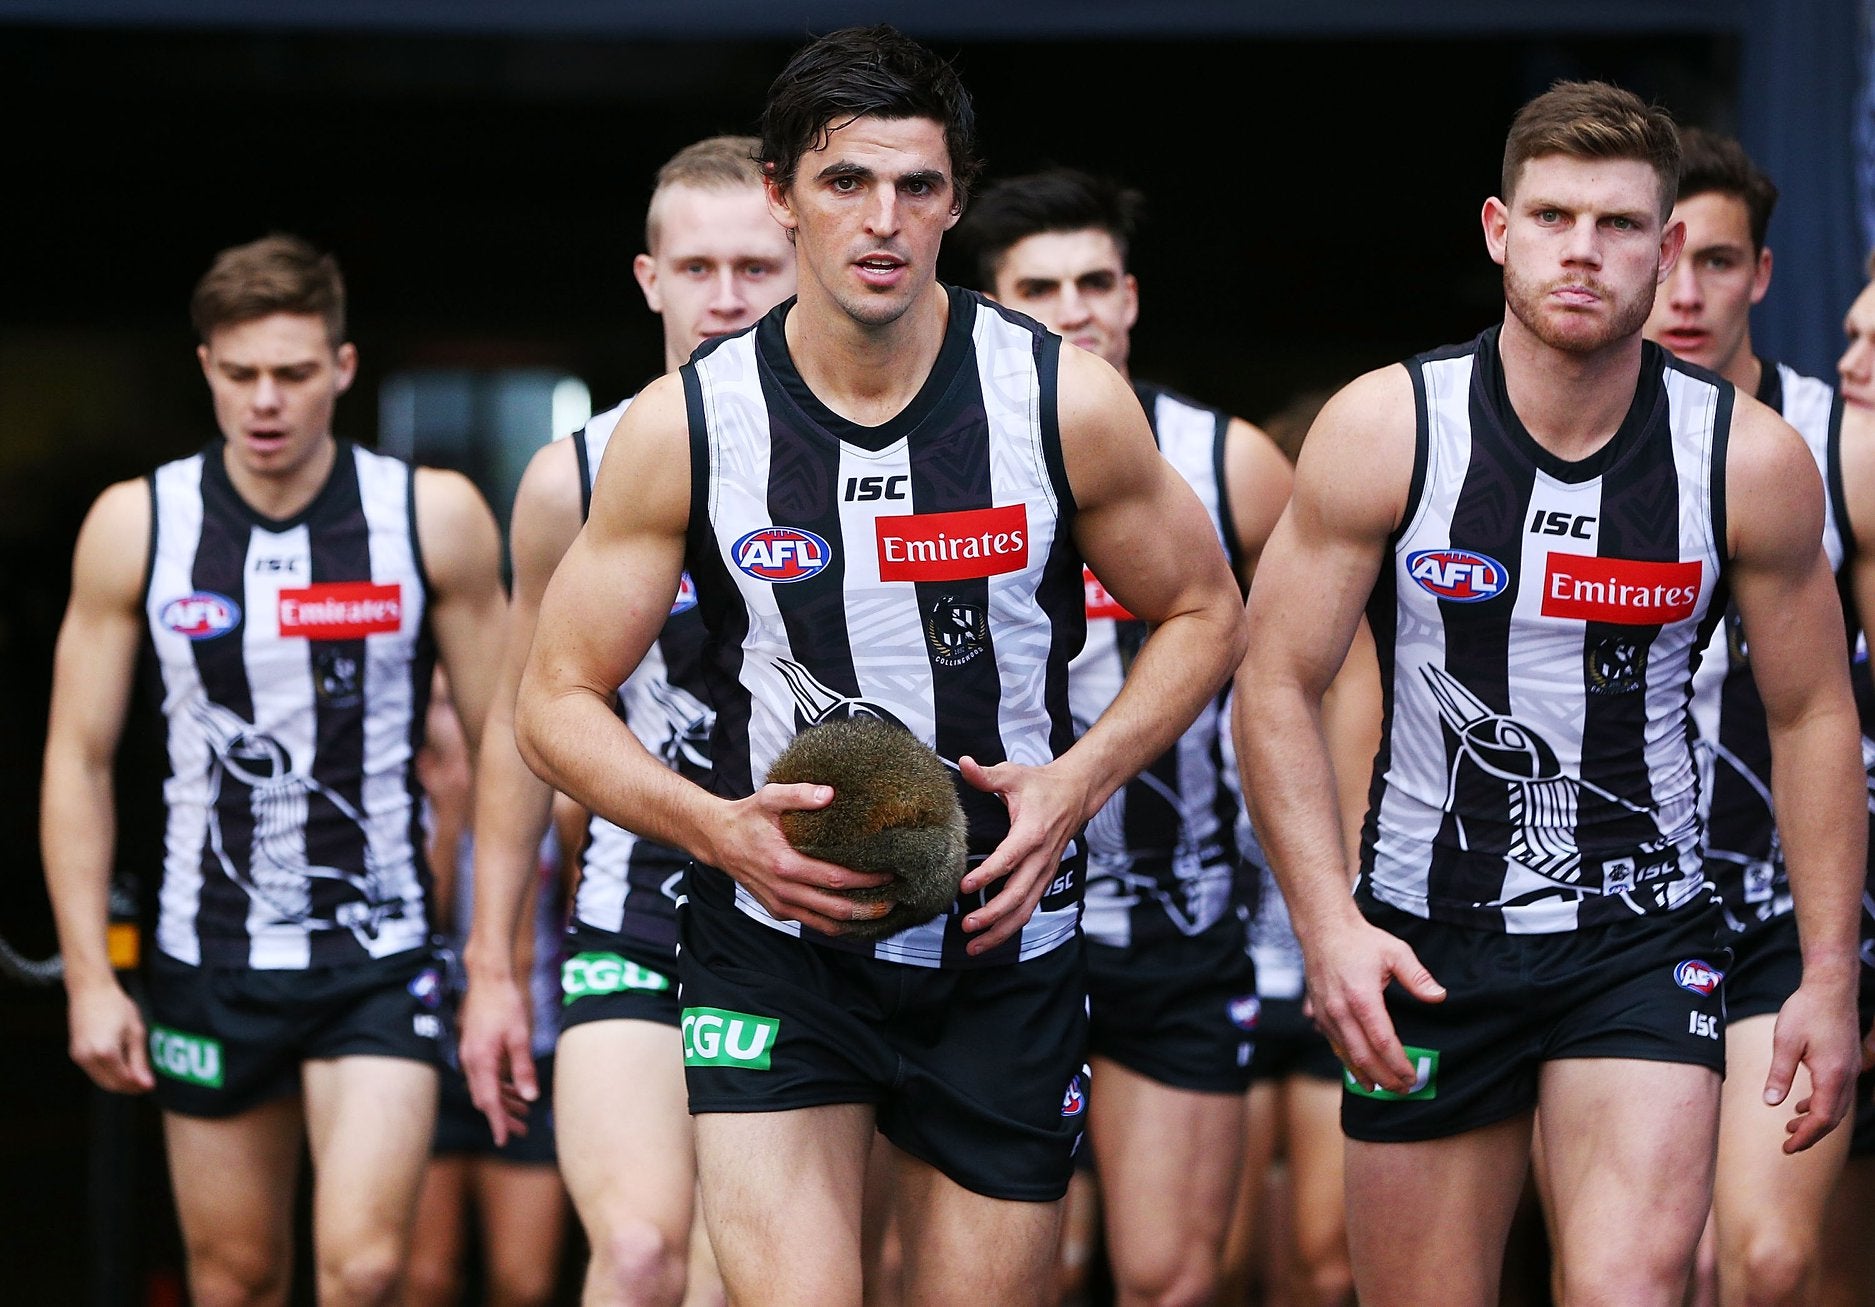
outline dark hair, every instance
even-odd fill
[[[1508,134],[1502,168],[1500,198],[1509,203],[1525,161],[1557,153],[1577,159],[1631,160],[1649,164],[1659,177],[1661,218],[1669,216],[1677,192],[1681,155],[1677,129],[1665,109],[1647,105],[1629,91],[1606,83],[1557,81],[1550,90],[1530,101],[1519,111]]]
[[[974,111],[971,100],[951,64],[888,25],[846,29],[820,37],[796,53],[772,85],[762,117],[760,159],[769,175],[783,188],[792,184],[802,154],[825,145],[832,130],[866,114],[887,119],[928,118],[943,126],[951,164],[954,211],[960,211],[982,166],[976,147]]]
[[[1113,238],[1124,267],[1145,206],[1142,194],[1108,179],[1070,168],[1057,168],[1003,180],[986,189],[955,232],[976,278],[976,290],[992,290],[998,267],[1011,247],[1030,236],[1046,232],[1103,231]]]
[[[1704,193],[1721,193],[1739,199],[1746,207],[1754,253],[1762,251],[1772,213],[1778,197],[1778,187],[1755,165],[1738,140],[1691,126],[1681,131],[1682,161],[1679,173],[1678,199],[1682,200]]]
[[[215,330],[280,313],[316,315],[324,320],[328,342],[335,348],[345,340],[346,292],[336,258],[296,236],[276,232],[256,241],[222,250],[194,289],[191,304],[191,321],[204,344]]]

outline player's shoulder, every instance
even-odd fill
[[[153,546],[154,513],[151,476],[119,481],[105,488],[93,502],[81,526],[74,551],[73,564],[74,588],[111,598],[132,601],[140,594]]]

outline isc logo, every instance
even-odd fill
[[[831,560],[831,550],[826,541],[814,533],[789,527],[770,526],[748,533],[735,542],[732,551],[733,561],[740,570],[754,578],[776,584],[785,584],[808,579],[823,570]]]
[[[167,602],[161,611],[159,620],[167,630],[192,640],[211,639],[225,634],[241,622],[241,609],[234,600],[214,592],[195,592]]]
[[[1674,972],[1674,981],[1683,989],[1708,997],[1717,989],[1724,975],[1702,960],[1690,959],[1679,963]]]
[[[1407,563],[1408,574],[1423,590],[1441,599],[1454,602],[1473,603],[1490,599],[1505,591],[1509,576],[1504,566],[1488,556],[1467,550],[1445,549],[1418,551],[1408,556]]]

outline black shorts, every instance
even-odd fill
[[[1795,914],[1787,913],[1756,926],[1747,934],[1730,937],[1733,961],[1724,983],[1725,1009],[1728,1022],[1779,1012],[1787,999],[1795,992],[1802,980],[1802,959]]]
[[[1373,1142],[1413,1141],[1447,1137],[1500,1121],[1535,1105],[1541,1063],[1561,1059],[1612,1058],[1693,1064],[1724,1074],[1724,975],[1730,966],[1729,949],[1721,942],[1722,918],[1716,907],[1704,900],[1675,912],[1566,933],[1515,935],[1435,923],[1374,903],[1362,904],[1369,921],[1406,941],[1448,994],[1441,1003],[1421,1003],[1390,984],[1386,1006],[1421,1080],[1410,1094],[1364,1091],[1344,1072],[1342,1123],[1348,1137]]]
[[[348,965],[291,970],[197,967],[155,952],[146,971],[150,1048],[157,1101],[163,1109],[195,1117],[220,1118],[299,1092],[301,1063],[350,1055],[391,1056],[438,1065],[449,1034],[444,974],[428,947]]]
[[[553,1059],[551,1054],[536,1058],[535,1064],[541,1097],[528,1108],[526,1135],[512,1135],[505,1145],[496,1146],[487,1118],[473,1104],[466,1079],[460,1070],[453,1067],[443,1069],[432,1155],[439,1157],[450,1156],[486,1157],[505,1162],[549,1166],[556,1164],[555,1130],[552,1106]]]
[[[838,1103],[875,1104],[878,1128],[894,1145],[977,1193],[1014,1201],[1052,1201],[1064,1195],[1085,1116],[1086,981],[1081,936],[1040,956],[1012,964],[953,970],[885,962],[807,943],[737,913],[698,909],[693,903],[679,911],[683,1043],[691,1113],[777,1112]]]
[[[613,1020],[646,1020],[677,1028],[680,1020],[674,959],[664,950],[577,922],[568,927],[561,971],[562,1008],[561,1031],[586,1022]]]
[[[1260,1005],[1251,1073],[1254,1082],[1278,1081],[1294,1077],[1338,1081],[1343,1078],[1343,1068],[1327,1040],[1306,1013],[1302,999],[1262,999]]]
[[[1199,934],[1119,948],[1089,940],[1086,945],[1090,1018],[1089,1055],[1109,1059],[1153,1081],[1184,1090],[1240,1094],[1248,1087],[1256,1034],[1255,972],[1246,948],[1244,923],[1233,913]]]

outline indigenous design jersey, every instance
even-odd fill
[[[707,701],[701,671],[702,623],[696,612],[695,590],[686,572],[661,635],[616,695],[618,712],[653,756],[692,781],[708,786],[710,772],[708,745],[714,714]],[[674,957],[676,945],[675,913],[689,856],[593,815],[572,914],[578,923],[625,937]],[[593,418],[573,438],[581,475],[582,521],[589,513],[593,486],[611,435],[630,404],[629,400]]]
[[[427,883],[413,758],[421,742],[434,654],[425,622],[426,588],[415,532],[411,467],[341,441],[329,480],[309,506],[291,520],[267,520],[241,499],[227,478],[219,440],[200,454],[165,465],[152,474],[153,538],[144,606],[166,735],[168,823],[156,940],[163,953],[188,964],[292,970],[382,956],[425,945]]]
[[[1791,910],[1792,903],[1772,807],[1770,743],[1764,707],[1750,672],[1748,652],[1736,604],[1728,602],[1722,622],[1709,640],[1694,677],[1692,709],[1699,739],[1702,811],[1706,824],[1705,871],[1719,891],[1730,929],[1740,934]],[[1807,443],[1827,487],[1823,545],[1832,569],[1839,572],[1844,559],[1843,507],[1838,456],[1840,401],[1831,385],[1765,360],[1757,398],[1782,414]]]
[[[711,747],[715,793],[737,799],[760,787],[773,760],[799,731],[823,721],[867,715],[903,725],[953,766],[966,754],[981,763],[1045,764],[1072,744],[1067,664],[1084,639],[1082,561],[1065,528],[1074,509],[1062,461],[1055,400],[1059,338],[969,292],[949,288],[949,321],[942,348],[920,391],[900,414],[878,427],[861,427],[836,415],[811,393],[792,364],[784,332],[789,300],[748,331],[707,345],[682,371],[690,415],[693,495],[687,556],[706,630],[705,670],[717,716]],[[830,938],[772,918],[723,872],[697,864],[690,885],[691,907],[719,911],[734,906],[757,921],[829,946],[920,966],[968,967],[1036,957],[1073,937],[1082,894],[1077,848],[1072,850],[1024,929],[997,949],[969,958],[960,916],[986,899],[975,894],[935,921],[870,945]],[[1009,829],[1004,804],[958,780],[973,865],[994,849]]]
[[[1227,780],[1219,724],[1224,695],[1219,692],[1174,747],[1116,792],[1086,827],[1088,885],[1083,926],[1090,938],[1115,947],[1202,932],[1232,910],[1239,853],[1234,832],[1239,803]],[[1234,565],[1240,560],[1222,471],[1228,414],[1192,403],[1153,385],[1134,385],[1162,453],[1197,493]],[[1146,626],[1117,603],[1089,569],[1084,571],[1087,644],[1070,665],[1070,697],[1077,734],[1086,732],[1118,695],[1133,658],[1146,637]]]
[[[1722,610],[1723,473],[1733,400],[1731,386],[1645,343],[1635,397],[1617,432],[1603,448],[1575,463],[1556,458],[1532,439],[1507,401],[1494,327],[1469,344],[1409,360],[1418,413],[1417,453],[1406,515],[1367,609],[1383,672],[1383,735],[1363,843],[1361,894],[1423,917],[1522,934],[1561,931],[1681,906],[1702,892],[1696,774],[1687,704],[1693,657]]]

